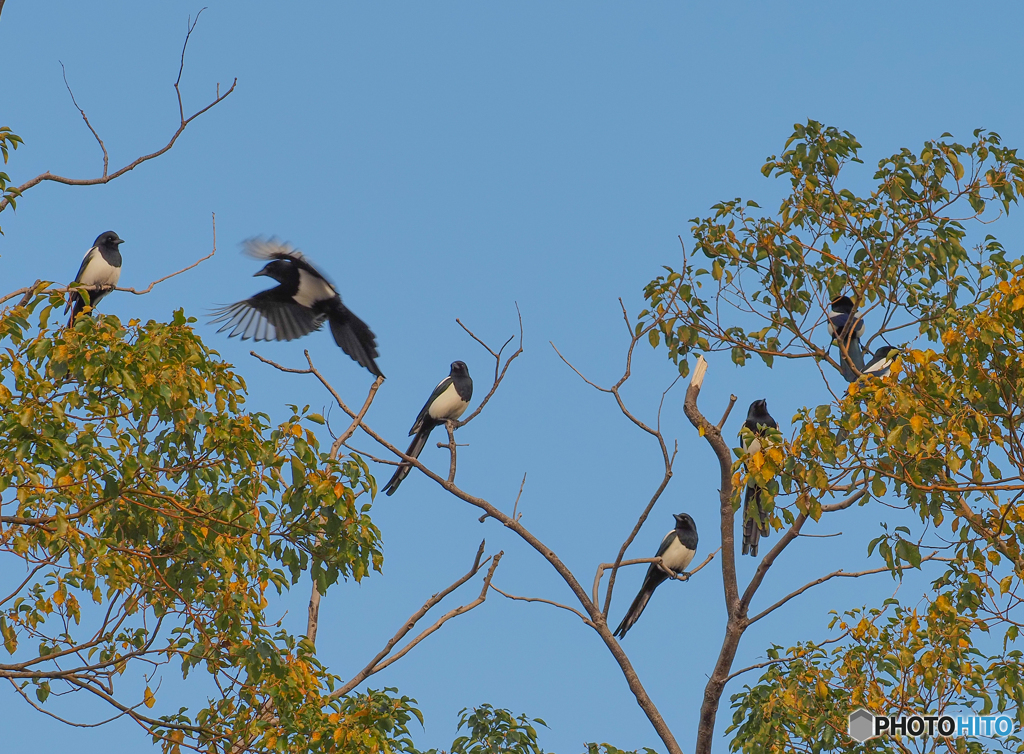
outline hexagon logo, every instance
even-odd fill
[[[850,737],[859,742],[863,742],[873,737],[874,733],[874,715],[864,708],[859,708],[851,713],[848,718],[848,729]]]

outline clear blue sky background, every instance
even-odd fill
[[[179,306],[194,316],[259,290],[255,263],[237,254],[239,240],[271,233],[297,244],[334,278],[346,302],[378,335],[386,381],[368,419],[399,443],[424,399],[455,358],[467,360],[483,396],[492,364],[454,322],[456,316],[493,344],[516,332],[515,301],[523,312],[527,350],[486,412],[462,433],[460,483],[509,510],[524,472],[523,521],[589,583],[598,562],[611,560],[660,478],[657,447],[556,359],[549,340],[591,378],[606,385],[620,375],[626,339],[616,298],[637,313],[644,283],[681,258],[678,236],[717,200],[741,195],[771,206],[784,187],[759,175],[763,158],[780,150],[794,122],[814,118],[855,133],[867,162],[948,131],[964,141],[978,125],[999,131],[1009,144],[1023,144],[1019,4],[991,3],[972,13],[953,3],[426,3],[320,3],[216,2],[205,12],[192,40],[182,84],[187,110],[197,109],[238,76],[238,92],[192,125],[172,152],[104,188],[37,187],[1,218],[0,277],[5,291],[42,277],[70,281],[94,236],[111,227],[125,239],[123,285],[138,287],[196,260],[211,248],[210,213],[216,211],[220,251],[213,260],[141,298],[112,294],[102,308],[124,317],[166,318]],[[178,119],[173,89],[187,19],[199,3],[8,1],[1,19],[3,120],[26,140],[6,169],[16,184],[46,169],[81,178],[98,174],[101,155],[64,89],[59,62],[118,166],[165,143]],[[542,605],[507,602],[494,594],[484,606],[452,622],[371,684],[393,686],[418,699],[428,722],[415,738],[421,747],[450,745],[459,708],[485,702],[545,718],[544,747],[568,754],[590,741],[662,748],[599,639],[571,615]],[[541,558],[504,530],[415,475],[373,509],[387,547],[384,574],[333,588],[323,602],[319,654],[342,677],[356,673],[424,599],[465,572],[481,538],[506,553],[494,583],[513,593],[570,601],[571,595]],[[691,749],[703,686],[718,650],[724,618],[718,563],[687,584],[666,584],[624,644],[647,688],[686,750]],[[677,474],[630,554],[651,555],[677,511],[691,512],[702,534],[699,558],[715,547],[717,481],[710,452],[682,416],[679,386],[665,407],[665,433],[680,440]],[[797,407],[828,401],[812,364],[738,369],[716,357],[701,403],[716,418],[731,391],[741,400],[726,431],[736,433],[748,402],[763,396],[786,430]],[[865,545],[887,510],[876,507],[850,511],[814,530],[844,538],[801,540],[788,550],[754,605],[756,610],[820,573],[866,566]],[[767,646],[826,636],[827,610],[881,601],[896,588],[887,576],[820,587],[746,634],[736,667],[762,661]],[[118,754],[145,750],[148,742],[127,722],[91,731],[64,728],[9,696],[0,705],[5,750]],[[250,346],[198,329],[248,379],[252,407],[283,419],[287,402],[325,406],[329,397],[312,379],[282,376],[247,356]],[[370,378],[320,333],[298,343],[260,345],[263,354],[297,366],[307,346],[346,398],[360,403]],[[650,420],[675,369],[645,346],[626,396],[639,415]],[[175,709],[203,685],[174,683],[169,669],[157,710]],[[280,607],[292,629],[302,630],[309,587],[305,583]],[[620,617],[643,577],[636,568],[621,577],[611,620]],[[90,702],[55,700],[53,709],[94,722],[107,714]],[[992,229],[1015,251],[1021,226],[1013,217]],[[474,598],[478,586],[468,585],[440,609]],[[910,578],[900,593],[912,602],[925,580]],[[443,466],[444,453],[428,447],[422,459]],[[726,698],[718,720],[723,731],[730,715]]]

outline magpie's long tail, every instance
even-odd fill
[[[768,525],[763,516],[760,506],[760,489],[755,486],[748,486],[745,491],[743,510],[743,527],[742,554],[757,557],[760,537],[768,535]],[[750,511],[750,505],[754,506],[758,521],[755,521]]]
[[[65,314],[70,308],[71,314],[67,326],[72,327],[75,319],[80,314],[84,307],[84,301],[80,294],[76,292],[71,292],[68,304],[65,309]]]
[[[634,625],[641,615],[654,592],[657,584],[653,583],[651,579],[645,579],[644,584],[629,608],[621,622],[613,634],[613,636],[624,638],[629,629]]]
[[[426,443],[433,426],[424,421],[424,426],[414,437],[406,453],[407,456],[418,458]],[[386,495],[391,496],[397,490],[401,483],[411,471],[412,465],[407,462],[402,462],[392,477],[383,489]]]
[[[846,354],[843,354],[841,347],[839,357],[842,377],[848,381],[846,382],[852,383],[856,381],[859,375],[863,373],[865,365],[862,347],[857,337],[851,337],[846,344]]]
[[[345,353],[362,366],[366,368],[374,375],[380,377],[384,376],[375,362],[375,358],[379,356],[376,346],[376,340],[373,333],[367,325],[343,305],[339,305],[338,309],[330,313],[329,318],[331,331],[336,343]]]

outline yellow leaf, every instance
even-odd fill
[[[1024,294],[1015,297],[1012,303],[1011,308],[1012,311],[1016,311],[1024,307]]]
[[[701,437],[705,436],[705,430],[702,424],[698,429],[699,435]]]
[[[151,689],[147,686],[144,696],[144,703],[147,708],[152,708],[155,703],[155,697]]]
[[[912,429],[916,434],[920,434],[923,430],[925,425],[925,421],[923,417],[919,415],[916,415],[910,418],[910,425]]]

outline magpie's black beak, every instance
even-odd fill
[[[259,276],[266,276],[267,274],[266,270],[264,269],[254,273],[254,276],[258,277]]]
[[[119,238],[113,242],[116,246],[118,246],[124,242],[124,240]]]

